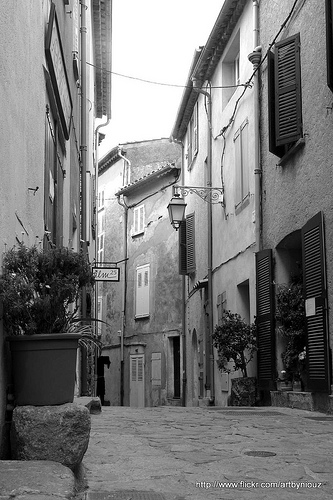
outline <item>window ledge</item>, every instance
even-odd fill
[[[149,313],[144,315],[139,315],[134,317],[135,321],[139,320],[143,320],[148,319],[150,318],[150,314]]]
[[[277,166],[284,166],[291,157],[292,156],[305,145],[305,140],[304,138],[300,138],[289,151],[278,161]]]
[[[238,215],[245,207],[249,205],[250,201],[250,194],[248,194],[239,204],[235,206],[235,214]]]
[[[140,230],[142,231],[135,232],[133,231],[131,235],[133,239],[134,238],[135,238],[144,234],[144,230]]]

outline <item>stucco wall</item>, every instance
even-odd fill
[[[44,57],[44,43],[43,6],[40,2],[26,1],[18,8],[2,3],[0,7],[0,43],[2,48],[0,58],[0,155],[1,161],[0,206],[0,261],[4,251],[14,245],[17,238],[29,244],[36,242],[36,236],[43,238],[43,176],[44,152],[41,146],[44,141],[45,99],[45,85],[42,64]],[[9,361],[7,348],[4,352],[2,329],[0,335],[0,415],[1,439],[3,432],[7,383],[6,370]],[[35,195],[27,187],[35,188],[40,187]],[[27,27],[29,27],[29,35],[27,38]]]
[[[277,41],[300,32],[300,42],[303,130],[306,145],[299,151],[282,167],[277,166],[278,158],[268,151],[267,82],[267,65],[265,60],[262,69],[262,81],[261,90],[262,106],[261,123],[262,141],[261,145],[263,170],[263,243],[265,248],[275,248],[285,236],[301,228],[307,221],[319,211],[323,211],[326,231],[326,253],[329,311],[329,321],[332,330],[333,314],[330,306],[332,302],[333,268],[333,255],[331,251],[333,240],[333,215],[332,198],[333,180],[332,173],[333,115],[331,107],[332,103],[332,93],[326,83],[326,45],[325,22],[325,2],[318,1],[308,2],[301,1]],[[260,38],[264,54],[292,7],[289,2],[274,3],[264,0],[260,4]]]

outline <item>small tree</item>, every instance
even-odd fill
[[[256,349],[256,327],[254,323],[249,325],[243,320],[239,314],[230,312],[229,310],[225,312],[221,325],[216,325],[213,335],[213,344],[218,352],[218,359],[217,363],[220,370],[228,373],[232,371],[227,365],[230,361],[234,362],[233,370],[236,371],[240,369],[244,378],[247,377],[247,365],[253,358]]]

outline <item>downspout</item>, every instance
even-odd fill
[[[261,223],[262,219],[261,208],[261,181],[262,171],[260,163],[260,144],[259,121],[260,106],[259,99],[259,73],[258,68],[261,58],[261,48],[259,45],[259,4],[258,0],[253,0],[253,39],[254,51],[250,54],[248,56],[249,61],[253,64],[254,78],[253,76],[254,96],[254,131],[255,135],[254,146],[254,164],[255,186],[254,200],[255,208],[254,218],[255,220],[255,252],[260,251],[262,247],[261,240]]]
[[[99,181],[98,177],[99,173],[99,165],[98,148],[99,144],[98,141],[99,133],[100,129],[107,126],[110,122],[110,113],[105,122],[97,126],[95,130],[95,177],[94,196],[94,211],[93,218],[94,216],[95,238],[95,262],[97,262],[98,250],[98,195]],[[99,284],[100,283],[96,282],[95,287],[95,306],[94,317],[98,320],[98,302],[99,288]],[[97,380],[97,351],[96,349],[95,360],[95,380]],[[95,326],[95,333],[98,338],[98,322]],[[96,393],[96,387],[94,387],[94,396]]]
[[[128,222],[128,209],[124,202],[120,201],[120,195],[117,198],[118,203],[123,207],[123,251],[124,273],[124,280],[122,298],[122,307],[121,330],[120,339],[121,343],[120,364],[120,406],[124,406],[124,341],[126,325],[126,306],[127,284],[127,260],[128,246],[127,242]],[[129,181],[131,164],[129,160],[125,156],[121,154],[121,150],[119,147],[118,152],[118,156],[124,160],[127,164],[126,170],[127,172],[127,182]],[[124,169],[123,179],[125,180],[125,167]]]
[[[98,125],[95,130],[95,167],[94,206],[94,214],[95,242],[95,261],[97,261],[98,251],[98,199],[99,177],[99,158],[98,154],[99,138],[99,133],[100,129],[105,127],[111,122],[111,63],[112,59],[111,55],[112,47],[111,43],[112,37],[111,35],[112,29],[110,25],[110,31],[107,31],[108,61],[110,71],[106,73],[107,83],[106,110],[106,121]],[[98,300],[99,284],[96,282],[95,291],[95,318],[98,319]],[[95,360],[95,378],[97,381],[97,351],[96,349]],[[110,1],[110,18],[112,24],[112,0]],[[96,334],[98,334],[98,324],[96,324]]]
[[[212,247],[212,204],[208,202],[207,207],[208,241],[207,240],[208,256],[207,270],[208,286],[208,338],[206,343],[209,354],[209,369],[207,372],[207,381],[206,385],[207,389],[207,394],[210,404],[213,405],[215,400],[214,367],[214,350],[212,341],[213,331],[213,298],[212,275],[212,258],[213,254]],[[201,82],[194,78],[193,79],[193,90],[206,96],[207,100],[208,115],[207,132],[207,186],[212,188],[212,135],[211,131],[212,107],[211,96],[209,92],[205,91],[201,88]]]
[[[81,142],[80,146],[81,158],[81,238],[82,248],[84,252],[87,252],[87,194],[86,192],[87,188],[86,174],[87,170],[87,97],[86,93],[87,85],[87,71],[86,67],[87,57],[87,40],[86,11],[87,7],[82,0],[81,5],[81,90]],[[81,394],[86,395],[88,391],[87,382],[87,352],[85,347],[81,348],[82,355],[81,360]],[[82,291],[81,302],[81,314],[84,319],[86,316],[86,290],[85,287]]]

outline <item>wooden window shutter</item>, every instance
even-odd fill
[[[180,224],[180,225],[178,233],[179,237],[179,274],[184,275],[188,274],[187,273],[187,262],[186,253],[187,255],[186,246],[186,220]]]
[[[318,212],[302,229],[303,273],[303,285],[306,310],[306,324],[307,336],[306,357],[308,382],[307,386],[307,390],[319,392],[329,392],[330,383],[329,362],[328,329],[326,283],[325,254],[324,238],[323,217],[322,212]]]
[[[276,136],[275,113],[275,87],[274,56],[273,52],[269,51],[268,54],[268,111],[269,133],[269,151],[273,154],[281,158],[285,153],[285,146],[276,146]]]
[[[265,390],[271,390],[275,388],[276,369],[275,358],[275,336],[274,313],[274,298],[273,275],[272,250],[268,249],[256,253],[256,277],[257,323],[258,369],[258,384],[260,389]]]
[[[186,251],[187,269],[187,273],[191,273],[191,272],[195,271],[196,267],[195,256],[195,214],[193,213],[186,216]]]
[[[327,72],[327,85],[333,93],[333,0],[325,0],[326,8],[326,50]]]
[[[136,273],[136,297],[135,317],[137,318],[149,316],[150,308],[149,309],[150,295],[150,276],[149,278],[150,270],[149,265],[145,265],[137,268]]]
[[[295,142],[302,137],[302,119],[301,96],[300,47],[300,36],[297,34],[275,44],[275,89],[276,133],[276,146]]]
[[[241,171],[242,167],[241,163],[242,159],[241,154],[241,133],[240,128],[235,135],[234,139],[235,155],[235,204],[236,206],[240,204],[242,200],[242,196],[241,175]]]

